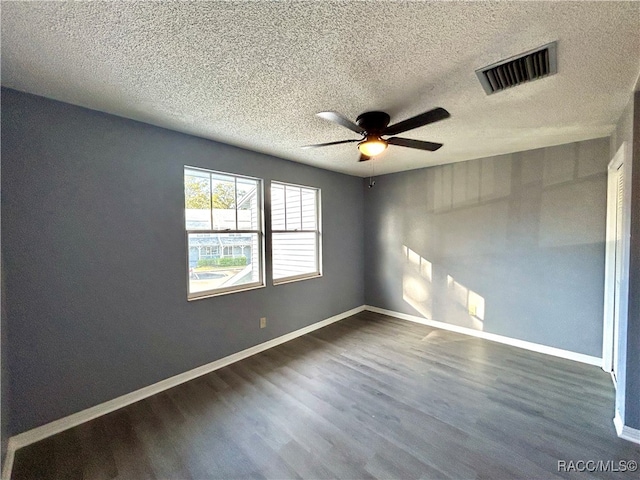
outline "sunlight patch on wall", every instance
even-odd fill
[[[422,257],[414,251],[403,245],[403,254],[406,259],[408,264],[412,266],[422,277],[426,279],[430,282],[432,281],[432,263]]]
[[[403,277],[403,299],[417,311],[427,319],[432,319],[432,299],[430,290],[425,283],[410,275],[405,274]]]
[[[403,300],[405,301],[417,311],[426,318],[431,319],[433,316],[433,300],[432,277],[432,263],[422,257],[416,252],[404,245],[403,244],[402,251],[404,260],[403,271]]]
[[[485,301],[483,297],[455,280],[452,276],[447,275],[447,284],[449,296],[458,304],[465,308],[467,313],[472,320],[472,328],[482,331],[485,313]]]
[[[446,284],[444,276],[438,276],[434,279],[433,264],[418,253],[407,246],[402,244],[403,277],[402,284],[403,300],[424,317],[428,319],[437,320],[434,316],[434,304],[439,305],[437,314],[450,323],[481,331],[484,331],[485,305],[485,298],[454,279],[451,275],[446,275]],[[438,302],[433,301],[438,294]]]

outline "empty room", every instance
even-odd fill
[[[365,479],[637,478],[640,448],[640,2],[266,1],[132,2],[2,1],[1,6],[1,399],[2,479]]]

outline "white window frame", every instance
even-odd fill
[[[207,229],[187,230],[186,225],[186,196],[184,197],[185,217],[183,224],[185,231],[186,272],[187,284],[187,300],[190,301],[260,288],[266,287],[264,264],[265,260],[264,209],[264,183],[262,179],[249,176],[184,165],[183,170],[183,190],[184,188],[186,174],[188,170],[193,170],[207,173],[211,175],[222,175],[234,178],[235,189],[236,221],[236,228],[238,220],[237,210],[238,206],[237,195],[237,179],[248,179],[256,182],[258,190],[256,194],[258,206],[258,230],[236,229]],[[247,283],[240,285],[225,287],[190,293],[189,234],[258,234],[258,266],[259,270],[257,282]],[[211,226],[213,226],[213,209],[211,204]],[[210,177],[210,202],[212,202],[211,181]],[[223,258],[224,248],[220,248],[219,252]]]
[[[270,201],[271,199],[271,188],[274,184],[285,187],[285,200],[286,198],[286,186],[315,191],[316,197],[315,208],[316,222],[316,230],[290,229],[286,229],[286,201],[285,204],[285,222],[284,220],[285,230],[274,229],[271,223],[271,238],[273,239],[273,234],[300,233],[314,233],[316,240],[316,271],[308,273],[286,277],[278,279],[273,278],[273,241],[271,243],[271,265],[272,281],[274,286],[314,278],[322,277],[322,237],[321,196],[321,189],[316,187],[272,180],[270,187]]]

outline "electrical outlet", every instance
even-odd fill
[[[267,321],[266,317],[261,317],[260,320],[260,328],[265,328],[267,323]]]

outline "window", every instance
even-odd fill
[[[188,284],[188,300],[264,286],[263,266],[262,180],[258,179],[205,170],[186,166],[184,172],[185,200],[185,224],[187,240]]]
[[[202,258],[211,257],[209,258],[214,258],[218,256],[218,251],[219,247],[217,246],[202,246],[197,248],[199,248],[199,257]]]
[[[272,268],[274,284],[321,276],[320,204],[320,190],[315,188],[272,182],[271,187]]]

